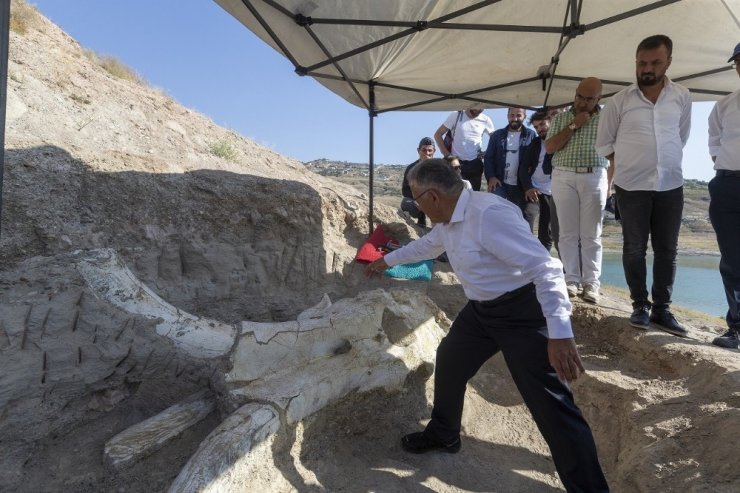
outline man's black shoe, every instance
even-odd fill
[[[738,349],[740,344],[740,335],[738,330],[730,328],[726,333],[721,336],[715,338],[711,343],[717,346],[730,349]]]
[[[646,305],[642,305],[634,308],[634,309],[630,318],[630,324],[631,326],[645,330],[649,327],[650,317],[649,313],[650,307]]]
[[[678,323],[672,313],[667,310],[660,310],[658,311],[654,310],[650,316],[650,322],[656,325],[662,330],[674,335],[681,337],[687,337],[688,331],[683,326]]]
[[[422,432],[416,432],[404,436],[401,440],[402,448],[407,452],[419,454],[435,450],[437,450],[448,453],[457,453],[461,447],[461,442],[460,438],[450,444],[446,445],[428,437]]]

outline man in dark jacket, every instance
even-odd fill
[[[518,173],[519,182],[524,194],[524,216],[533,232],[535,224],[539,218],[537,237],[549,252],[553,244],[558,250],[558,222],[554,202],[552,197],[551,180],[552,167],[551,162],[552,154],[547,154],[543,143],[550,126],[550,119],[544,109],[535,112],[530,119],[530,123],[538,134],[523,151]]]
[[[525,127],[524,122],[526,115],[526,110],[519,108],[508,108],[508,124],[505,128],[497,130],[491,135],[484,159],[484,167],[489,191],[507,199],[523,209],[524,205],[524,196],[518,180],[518,169],[520,161],[521,151],[528,146],[535,136],[535,132]]]
[[[421,140],[417,149],[418,159],[406,167],[403,178],[402,187],[402,196],[401,209],[409,214],[413,218],[417,219],[417,225],[421,227],[426,227],[426,215],[417,207],[412,194],[407,177],[411,169],[420,162],[432,158],[436,150],[433,139],[424,136]]]

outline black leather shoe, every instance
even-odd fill
[[[461,448],[461,442],[460,438],[447,445],[428,437],[422,432],[416,432],[404,436],[401,440],[401,444],[403,449],[408,452],[418,454],[436,450],[448,453],[457,453]]]
[[[631,326],[645,330],[649,327],[650,319],[650,307],[646,305],[642,305],[634,308],[634,309],[630,318],[630,324]]]
[[[678,323],[672,313],[667,310],[661,310],[659,311],[653,310],[650,316],[650,322],[654,324],[662,330],[674,335],[681,337],[686,337],[688,333],[684,327]]]
[[[730,349],[738,349],[740,345],[740,335],[738,330],[730,328],[726,333],[721,336],[715,338],[711,343],[717,346]]]

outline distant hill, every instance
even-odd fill
[[[682,230],[679,239],[682,253],[699,253],[713,255],[718,255],[718,249],[712,227],[708,217],[709,195],[707,188],[708,183],[702,180],[688,179],[684,183],[685,201],[682,222]],[[352,163],[344,161],[336,161],[325,158],[304,163],[307,168],[323,176],[327,176],[352,186],[367,194],[369,172],[367,163]],[[400,201],[403,175],[406,165],[377,165],[375,169],[374,182],[374,190],[377,201],[390,206],[397,207]],[[604,223],[604,247],[610,250],[621,250],[621,227],[609,214]]]

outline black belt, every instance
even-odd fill
[[[501,304],[512,300],[524,294],[533,293],[535,292],[535,285],[531,282],[523,286],[514,290],[507,292],[496,298],[492,300],[480,301],[471,300],[472,302],[481,306],[488,307],[496,306]]]
[[[720,170],[716,170],[716,176],[719,177],[740,177],[740,170],[732,170],[718,169]]]

